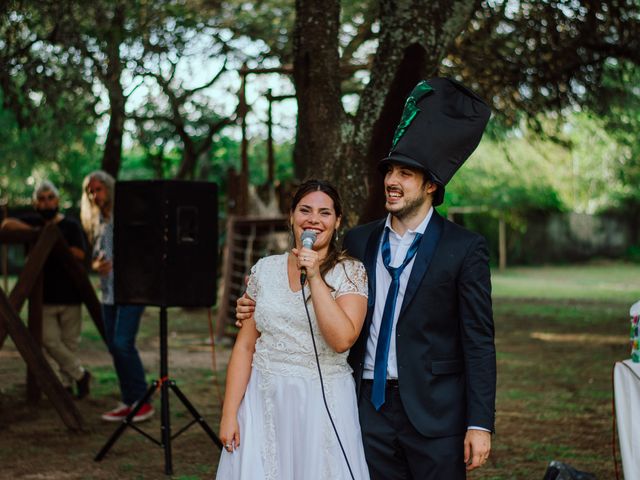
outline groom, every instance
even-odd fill
[[[401,121],[394,136],[391,153],[378,164],[384,175],[386,218],[352,229],[345,238],[344,245],[348,253],[364,262],[369,279],[369,305],[363,331],[348,356],[355,375],[365,452],[372,480],[428,479],[433,480],[457,480],[466,478],[466,472],[484,464],[489,456],[495,414],[496,367],[488,253],[484,238],[442,218],[433,208],[442,203],[446,184],[477,146],[490,115],[489,107],[479,98],[454,80],[435,78],[416,86],[407,100]]]

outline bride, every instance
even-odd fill
[[[218,465],[217,480],[301,480],[351,479],[369,480],[360,431],[354,382],[347,360],[348,350],[358,337],[365,317],[367,300],[367,281],[364,265],[346,256],[337,248],[336,231],[341,221],[342,207],[336,188],[324,181],[310,180],[301,185],[294,196],[290,212],[290,221],[296,245],[290,252],[261,259],[251,269],[246,295],[255,302],[255,311],[243,321],[229,363],[219,436],[225,446]],[[303,230],[313,230],[318,236],[311,249],[302,247],[300,240]],[[322,386],[316,362],[313,339],[316,345],[321,372]],[[306,284],[301,288],[300,270],[306,270]],[[308,309],[313,329],[312,340],[305,305]],[[325,397],[331,418],[325,409]]]

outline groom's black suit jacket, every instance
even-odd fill
[[[488,252],[484,238],[444,219],[434,211],[414,261],[396,328],[396,351],[399,389],[403,406],[412,425],[425,437],[441,437],[464,433],[469,425],[494,430],[496,377],[496,364]],[[366,345],[372,318],[374,305],[376,261],[385,223],[383,219],[350,230],[345,237],[344,246],[349,254],[364,263],[369,279],[369,297],[367,314],[361,334],[349,353],[349,361],[354,371],[358,393],[360,389]],[[429,259],[429,237],[435,249]]]

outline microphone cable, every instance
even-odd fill
[[[302,282],[301,293],[308,321],[313,346],[315,355],[316,363],[318,370],[322,396],[326,411],[332,426],[339,445],[350,474],[352,480],[355,480],[352,470],[345,451],[327,403],[323,381],[315,339],[310,315],[304,293],[304,283]]]

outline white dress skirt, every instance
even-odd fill
[[[222,480],[347,480],[352,478],[325,407],[308,323],[301,294],[290,289],[287,274],[287,254],[261,259],[252,269],[247,292],[257,302],[255,315],[256,325],[261,335],[257,341],[251,376],[238,412],[240,446],[232,452],[222,450],[216,478]],[[364,454],[359,423],[354,381],[346,359],[347,353],[338,354],[329,347],[321,337],[310,300],[308,304],[319,356],[326,400],[355,480],[368,480],[369,476]],[[349,260],[339,264],[325,276],[336,297],[346,294],[367,295],[366,275],[360,262]]]

